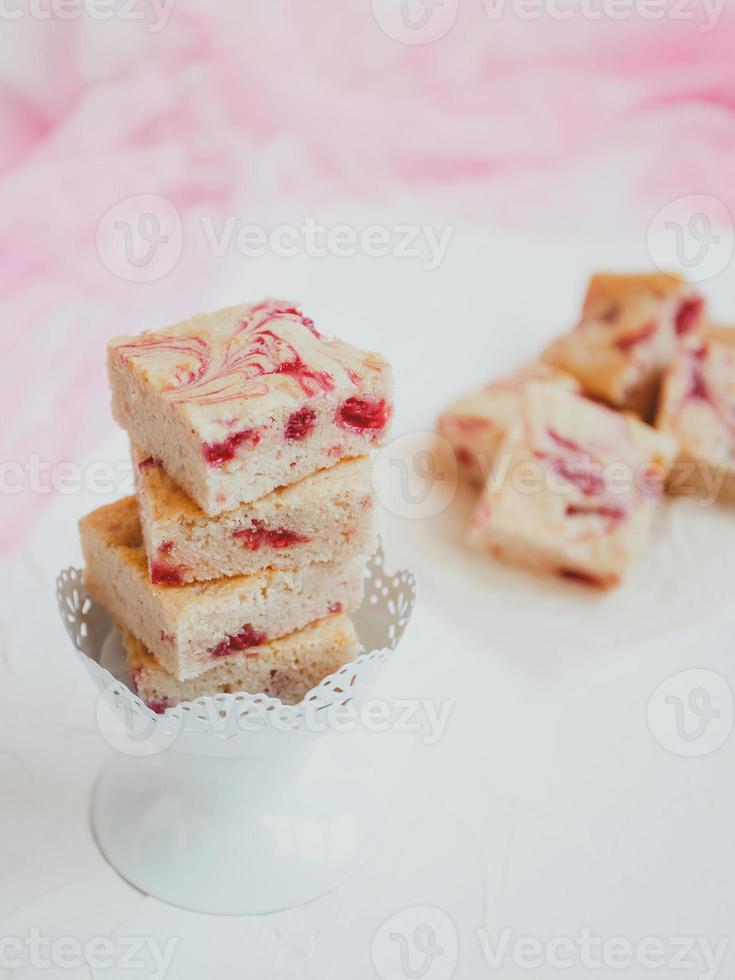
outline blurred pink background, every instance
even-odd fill
[[[113,333],[152,325],[150,310],[172,319],[188,314],[212,272],[212,257],[188,246],[174,271],[150,283],[130,283],[111,274],[96,250],[97,227],[107,211],[126,197],[159,194],[178,208],[184,228],[200,213],[227,215],[236,204],[250,222],[303,213],[346,200],[374,203],[406,200],[422,220],[483,221],[499,226],[600,232],[644,227],[663,203],[691,193],[716,195],[735,213],[735,67],[735,16],[726,8],[710,30],[701,7],[693,20],[520,19],[510,13],[493,21],[480,0],[460,0],[455,23],[434,43],[406,44],[388,35],[367,0],[339,3],[219,0],[210,6],[175,0],[165,21],[146,0],[139,0],[140,21],[23,17],[0,24],[0,302],[5,339],[2,366],[3,460],[23,461],[34,453],[53,466],[91,450],[113,423],[102,413],[88,410],[104,400],[104,342]],[[20,543],[47,496],[23,492],[6,496],[5,548]]]

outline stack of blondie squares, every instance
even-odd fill
[[[438,432],[455,457],[460,477],[480,491],[469,533],[470,541],[493,556],[587,584],[606,587],[619,583],[649,538],[654,511],[665,487],[672,493],[689,493],[723,501],[735,501],[735,330],[709,326],[704,298],[679,275],[602,273],[591,276],[577,324],[513,376],[496,380],[456,401],[439,417]]]
[[[141,698],[158,713],[181,701],[222,692],[264,693],[291,704],[357,654],[360,646],[349,615],[362,601],[366,560],[375,548],[370,451],[385,440],[392,411],[392,372],[383,357],[321,336],[310,319],[291,303],[269,300],[198,316],[163,330],[112,339],[107,352],[113,416],[130,436],[137,494],[96,510],[80,522],[87,590],[112,615],[122,633],[130,673]]]

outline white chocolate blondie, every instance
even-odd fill
[[[532,383],[527,388],[522,412],[500,448],[470,529],[470,540],[494,556],[604,588],[616,584],[646,542],[654,508],[677,448],[676,440],[639,421],[635,416],[616,412],[554,385]]]
[[[268,569],[256,574],[181,585],[154,584],[150,582],[135,498],[130,497],[92,512],[80,521],[81,542],[86,564],[84,581],[92,597],[101,603],[118,623],[127,628],[146,645],[166,670],[182,681],[214,668],[224,656],[286,635],[330,614],[357,609],[363,597],[365,559],[361,556],[338,561],[314,563],[290,570]]]
[[[735,346],[735,327],[730,325],[717,324],[713,323],[707,325],[704,331],[704,335],[706,339],[730,346]]]
[[[127,630],[122,630],[128,668],[139,696],[154,712],[161,713],[180,702],[221,693],[236,693],[263,694],[279,698],[284,704],[296,704],[324,678],[355,658],[361,650],[351,619],[341,614],[317,621],[294,633],[231,655],[201,676],[181,681],[166,671],[140,640]]]
[[[597,274],[590,279],[580,322],[572,331],[553,342],[542,355],[545,362],[572,373],[581,381],[587,391],[614,406],[634,410],[645,419],[650,419],[654,412],[662,374],[674,355],[678,341],[700,330],[704,324],[704,299],[679,276],[662,274],[644,275]]]
[[[455,455],[459,475],[480,488],[486,481],[496,453],[507,431],[519,412],[526,385],[533,380],[558,384],[571,391],[582,392],[581,383],[570,374],[539,362],[534,362],[523,367],[512,376],[495,380],[481,389],[465,396],[453,403],[438,419],[437,431],[449,444]]]
[[[308,563],[340,560],[375,551],[375,539],[370,459],[364,456],[345,460],[287,487],[277,489],[259,500],[214,517],[205,514],[171,479],[160,465],[133,445],[132,452],[142,532],[152,582],[176,584],[258,572],[266,568],[290,568]]]
[[[711,340],[688,345],[681,350],[665,376],[656,424],[658,428],[675,436],[680,442],[680,454],[669,479],[669,491],[682,494],[696,494],[711,500],[735,502],[735,347]]]
[[[367,454],[385,438],[392,411],[392,385],[390,367],[379,354],[364,352],[340,341],[323,339],[300,310],[282,301],[270,300],[199,315],[165,329],[111,340],[107,351],[113,415],[143,452],[159,460],[169,476],[208,514],[215,515],[252,501],[345,458]]]

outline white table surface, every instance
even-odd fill
[[[89,830],[88,805],[93,778],[112,751],[98,730],[95,692],[73,654],[56,612],[52,582],[61,566],[80,563],[75,520],[106,498],[80,491],[54,500],[30,534],[26,549],[2,561],[3,618],[0,648],[0,937],[27,937],[33,928],[48,937],[150,937],[177,940],[168,977],[350,978],[425,976],[430,979],[556,975],[549,963],[522,969],[509,958],[496,970],[484,960],[479,929],[493,942],[507,928],[517,937],[578,937],[584,927],[601,939],[659,937],[671,952],[671,937],[700,937],[713,943],[733,932],[732,883],[735,861],[732,719],[735,515],[680,501],[664,510],[652,549],[622,589],[603,598],[572,586],[541,581],[467,553],[460,538],[469,503],[462,493],[438,516],[412,520],[380,507],[380,524],[391,565],[412,567],[421,581],[420,601],[403,646],[383,683],[386,696],[451,702],[450,723],[435,745],[420,735],[394,732],[376,736],[376,791],[393,793],[384,838],[363,868],[339,890],[302,908],[262,917],[220,918],[183,912],[144,896],[118,878],[99,855]],[[587,273],[598,265],[649,266],[644,239],[580,240],[458,227],[442,267],[429,273],[414,259],[297,259],[223,263],[222,280],[202,300],[202,308],[265,292],[299,297],[325,330],[383,351],[396,366],[396,436],[430,430],[438,410],[454,395],[517,363],[573,319]],[[664,701],[650,730],[646,706],[661,682],[692,667],[701,671],[673,682],[674,697],[711,683],[720,713],[693,742],[677,737],[674,703]],[[437,933],[444,951],[427,965],[415,949],[408,972],[400,967],[398,933],[411,945],[417,920],[439,922],[438,913],[404,913],[373,941],[384,922],[404,909],[438,907],[452,920]],[[140,968],[0,969],[0,977],[141,977],[153,975],[150,961]],[[565,976],[669,976],[675,968],[619,970],[611,959],[594,972],[576,960]],[[733,315],[726,274],[703,284],[721,316]],[[126,441],[111,421],[108,440],[89,459],[125,460]],[[707,975],[701,956],[694,954],[691,966],[675,975]],[[662,746],[668,740],[697,754],[687,758]],[[731,975],[735,952],[730,949],[718,976]],[[381,497],[388,503],[396,488],[385,484]]]

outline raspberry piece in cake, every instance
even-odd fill
[[[391,415],[391,405],[384,399],[374,399],[358,398],[353,396],[345,400],[339,407],[337,413],[337,421],[341,427],[354,432],[382,431],[386,426]]]
[[[680,455],[670,477],[669,488],[672,492],[699,495],[711,500],[735,501],[735,347],[711,340],[689,345],[682,349],[665,376],[656,424],[658,428],[674,435],[680,442]]]
[[[548,347],[542,356],[545,362],[574,374],[581,381],[587,391],[617,407],[632,409],[648,420],[654,411],[662,374],[674,355],[678,342],[702,330],[705,310],[703,298],[678,276],[665,274],[635,275],[598,274],[591,278],[584,303],[581,320],[574,330],[558,339]]]
[[[483,485],[488,475],[498,448],[511,424],[518,415],[526,385],[532,381],[543,381],[560,385],[570,391],[581,392],[581,384],[569,374],[535,361],[523,367],[513,376],[496,380],[482,389],[459,399],[438,418],[437,432],[447,440],[456,457],[459,474],[478,487]]]
[[[495,556],[553,573],[560,577],[605,587],[618,582],[647,539],[655,505],[677,449],[676,440],[639,421],[631,414],[621,414],[554,385],[532,383],[528,385],[521,414],[500,448],[469,532],[472,541]]]
[[[305,627],[308,623],[328,615],[335,602],[340,602],[347,613],[357,608],[363,596],[365,559],[361,556],[334,561],[307,564],[293,569],[268,569],[256,574],[181,585],[151,584],[135,498],[128,498],[99,509],[80,521],[82,547],[86,563],[85,582],[91,595],[106,608],[112,617],[143,641],[167,671],[180,679],[192,678],[216,666],[230,650],[234,653]]]
[[[269,567],[286,569],[313,562],[343,560],[356,555],[373,553],[375,545],[370,459],[366,457],[344,460],[287,487],[280,488],[256,501],[214,517],[207,516],[173,481],[155,461],[143,466],[146,458],[140,449],[132,448],[143,538],[147,553],[152,581],[178,584],[257,572]]]
[[[111,340],[107,353],[114,416],[143,452],[157,458],[172,478],[207,514],[215,515],[260,498],[280,486],[291,484],[343,458],[365,455],[386,438],[392,407],[392,382],[389,364],[378,354],[365,352],[340,341],[321,338],[308,318],[292,305],[275,299],[200,315],[165,329]]]
[[[153,710],[159,713],[181,702],[222,693],[264,694],[280,698],[285,704],[296,704],[327,676],[355,658],[361,650],[352,622],[346,615],[336,615],[317,621],[294,633],[234,654],[221,660],[207,673],[192,679],[178,680],[165,670],[142,642],[126,629],[122,631],[128,669],[138,694]]]
[[[316,423],[316,412],[307,406],[296,411],[291,414],[287,421],[284,434],[287,441],[301,441],[311,434]]]

